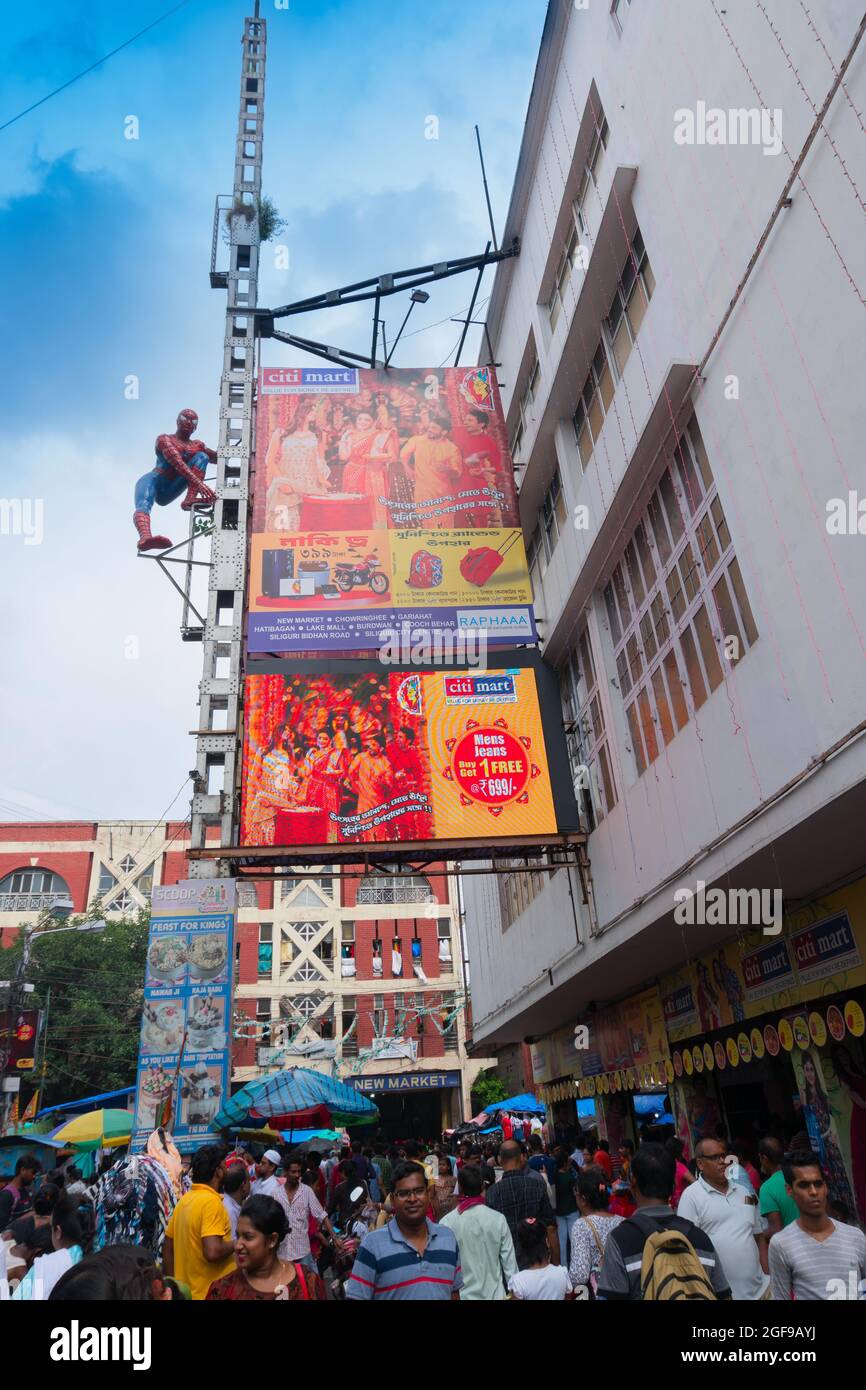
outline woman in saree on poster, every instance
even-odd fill
[[[266,476],[268,483],[266,529],[274,533],[298,531],[300,527],[300,508],[304,497],[326,493],[330,488],[330,471],[322,456],[320,438],[312,423],[315,402],[301,402],[290,425],[273,433],[266,456]]]
[[[495,529],[502,525],[502,505],[506,499],[500,485],[502,453],[499,443],[489,431],[490,415],[480,408],[472,408],[467,413],[464,425],[456,427],[451,433],[463,459],[463,472],[459,483],[460,507],[455,516],[455,525],[481,529]],[[482,493],[476,500],[472,494]]]
[[[306,791],[306,804],[325,810],[328,814],[328,843],[335,843],[338,838],[337,826],[333,818],[339,814],[342,795],[342,785],[350,763],[350,755],[347,750],[335,746],[330,732],[323,730],[317,736],[315,747],[308,752],[305,760],[310,771]]]
[[[342,485],[344,492],[361,494],[370,498],[372,502],[374,529],[385,530],[388,526],[389,470],[399,457],[399,440],[396,430],[387,417],[377,423],[371,413],[364,411],[357,415],[355,424],[344,433],[339,446],[339,456],[345,463]]]
[[[851,1103],[850,1132],[849,1138],[851,1158],[851,1165],[857,1213],[861,1222],[866,1222],[866,1071],[855,1062],[848,1047],[838,1044],[831,1048],[831,1058],[839,1081]]]
[[[249,814],[250,830],[257,844],[270,845],[274,843],[276,815],[281,811],[293,809],[302,797],[303,780],[298,771],[297,759],[291,743],[291,736],[285,725],[280,725],[260,757],[256,791]]]
[[[823,1165],[830,1197],[847,1208],[849,1222],[854,1213],[854,1199],[843,1158],[838,1145],[832,1109],[822,1082],[815,1057],[811,1051],[805,1051],[800,1062],[802,1071],[795,1067],[800,1088],[800,1103],[809,1138]]]

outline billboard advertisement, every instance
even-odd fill
[[[233,880],[198,880],[154,887],[144,986],[144,1001],[136,1089],[132,1150],[141,1152],[154,1128],[163,1123],[170,1127],[178,1149],[185,1153],[217,1138],[213,1120],[229,1093],[236,886]]]
[[[740,1022],[866,984],[866,880],[861,880],[786,918],[782,935],[770,937],[751,931],[700,956],[660,980],[667,1036],[672,1044]]]
[[[5,1071],[15,1074],[33,1070],[35,1063],[35,1055],[38,1032],[39,1014],[37,1010],[21,1010],[8,1009],[0,1011],[0,1062],[5,1058]]]
[[[276,655],[377,650],[385,633],[407,622],[426,631],[473,638],[482,630],[488,643],[511,645],[536,641],[531,589],[517,509],[514,476],[500,400],[492,368],[375,371],[326,367],[263,369],[259,384],[249,592],[248,650]]]
[[[543,731],[536,672],[532,667],[474,672],[375,671],[353,662],[349,670],[316,674],[253,674],[246,679],[241,846],[303,847],[475,840],[486,842],[557,833],[557,821]]]

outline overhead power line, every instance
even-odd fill
[[[0,125],[0,132],[6,129],[77,82],[116,55],[190,3],[190,0],[182,0],[177,4],[118,46],[58,87],[27,107],[16,115]]]

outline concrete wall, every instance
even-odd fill
[[[672,363],[700,363],[793,166],[786,152],[770,157],[759,146],[680,146],[673,139],[675,109],[697,106],[736,108],[760,104],[712,8],[676,0],[627,6],[621,34],[603,4],[553,7],[567,25],[553,88],[534,97],[544,116],[537,150],[525,152],[529,213],[517,219],[523,193],[512,202],[512,228],[524,237],[521,258],[500,274],[490,310],[508,412],[531,330],[542,366],[530,460],[521,489],[522,520],[528,536],[556,460],[570,512],[584,502],[590,509],[589,533],[566,527],[539,593],[548,657],[557,663],[589,621],[620,800],[589,841],[599,925],[615,922],[621,941],[671,909],[667,879],[856,728],[864,714],[866,535],[828,536],[826,503],[861,486],[866,410],[853,365],[866,359],[866,238],[862,237],[866,160],[858,117],[840,91],[825,122],[830,139],[819,133],[796,185],[692,401],[759,630],[758,642],[642,777],[630,752],[601,590],[620,551],[599,556],[593,542],[612,508],[626,517],[618,543],[627,541],[641,494],[654,484],[664,460],[650,458],[638,479],[626,472],[664,395]],[[552,335],[541,299],[569,214],[574,149],[591,94],[602,105],[612,131],[599,186],[601,204],[614,207],[610,246],[597,241],[591,255],[626,258],[625,226],[637,218],[656,278],[655,291],[589,467],[581,469],[570,420],[606,306],[593,302],[593,268],[573,275],[566,310]],[[577,952],[565,874],[559,873],[520,921],[503,934],[491,882],[470,878],[465,887],[477,1039],[513,1010],[510,1002],[570,956],[573,975],[603,946],[590,940],[592,924],[584,913],[587,945]],[[729,0],[724,18],[766,106],[781,109],[783,143],[796,159],[815,116],[768,24],[750,0]],[[701,877],[724,873],[764,841],[771,842],[865,779],[862,743],[853,742],[779,808],[706,857]],[[767,10],[813,103],[820,107],[834,74],[800,7],[768,0]],[[836,66],[842,61],[861,18],[856,0],[839,0],[811,13]],[[856,56],[846,81],[854,107],[866,103],[866,43]],[[613,190],[616,170],[637,170],[631,181],[630,197]],[[726,399],[728,377],[739,379],[739,399]]]

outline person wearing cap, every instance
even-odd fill
[[[336,1240],[328,1217],[312,1189],[301,1183],[302,1166],[300,1160],[290,1159],[286,1166],[286,1182],[285,1186],[276,1178],[276,1171],[282,1160],[277,1150],[267,1150],[256,1166],[257,1177],[251,1188],[251,1196],[270,1196],[282,1206],[288,1221],[288,1233],[279,1247],[280,1258],[300,1263],[315,1271],[310,1242],[310,1218],[327,1233],[339,1248],[340,1242]]]
[[[275,1175],[282,1162],[279,1152],[274,1149],[268,1149],[255,1165],[256,1179],[251,1183],[250,1196],[267,1196],[279,1201],[285,1206],[283,1186]]]

